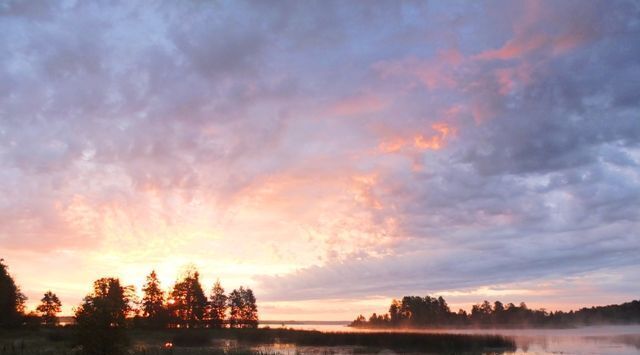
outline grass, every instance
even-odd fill
[[[155,330],[131,329],[127,332],[131,342],[128,354],[133,355],[166,355],[243,354],[272,354],[302,352],[312,352],[317,354],[346,353],[375,353],[386,350],[402,353],[475,354],[489,353],[496,354],[516,349],[514,341],[505,337],[494,335],[480,335],[383,332],[326,332],[286,329],[177,329]],[[17,330],[0,333],[0,355],[80,355],[81,351],[73,346],[74,336],[72,328]],[[168,342],[173,344],[172,348],[163,347]]]

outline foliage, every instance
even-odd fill
[[[41,318],[43,323],[50,326],[56,325],[58,321],[57,314],[61,312],[61,308],[62,304],[57,295],[51,292],[52,291],[47,291],[41,300],[41,304],[37,306],[36,311],[39,312]]]
[[[258,314],[255,296],[250,288],[245,288],[241,286],[239,289],[234,289],[229,296],[229,301],[230,314],[229,323],[231,328],[257,328],[258,324]]]
[[[209,302],[208,315],[209,324],[213,328],[219,328],[223,327],[228,307],[227,302],[228,297],[224,294],[225,290],[222,287],[219,280],[217,280],[212,289]]]
[[[194,269],[190,269],[185,272],[183,280],[175,284],[169,299],[169,311],[172,317],[172,321],[175,326],[191,328],[202,325],[206,312],[207,304],[207,300],[199,280],[199,273]]]
[[[24,310],[24,304],[27,299],[16,284],[11,276],[8,272],[8,268],[6,264],[4,264],[4,259],[0,259],[0,327],[12,327],[20,324],[21,323]]]
[[[168,322],[168,311],[165,302],[164,292],[161,288],[160,282],[154,269],[147,277],[146,282],[142,289],[144,295],[141,302],[141,307],[142,315],[145,320],[144,324],[149,327],[160,328],[166,326]]]
[[[368,321],[361,314],[350,325],[354,327],[387,328],[402,327],[448,327],[452,326],[517,327],[549,327],[604,324],[621,324],[640,323],[640,301],[634,301],[620,305],[586,308],[577,311],[565,312],[548,312],[544,309],[534,310],[527,307],[524,302],[517,306],[512,303],[505,305],[499,301],[495,301],[493,305],[487,301],[472,306],[471,314],[461,309],[457,313],[451,312],[445,300],[441,297],[435,298],[431,297],[405,296],[401,301],[393,300],[388,313],[384,315],[373,314]]]
[[[255,295],[250,288],[240,287],[227,295],[219,280],[213,285],[209,299],[205,294],[201,285],[198,271],[194,267],[190,267],[183,273],[183,277],[177,282],[166,298],[155,270],[147,276],[142,299],[138,298],[132,286],[123,287],[117,278],[103,278],[95,281],[92,293],[86,296],[75,312],[76,323],[78,324],[79,342],[87,349],[97,348],[112,341],[117,346],[119,329],[128,326],[150,328],[192,328],[197,327],[224,328],[228,326],[236,328],[258,328],[258,312]],[[33,328],[43,325],[54,326],[58,324],[57,314],[61,311],[61,303],[56,294],[51,291],[46,291],[36,311],[24,316],[24,302],[26,298],[20,291],[7,271],[7,267],[0,258],[0,326],[11,327],[23,325]],[[94,337],[95,341],[88,341]]]
[[[131,308],[129,303],[132,287],[122,287],[118,278],[102,278],[94,282],[93,292],[85,297],[82,305],[77,309],[75,314],[77,325],[78,341],[85,354],[97,354],[102,355],[123,353],[128,340],[123,330],[126,324],[126,317]]]

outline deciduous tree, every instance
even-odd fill
[[[239,289],[235,289],[230,293],[229,298],[230,317],[229,322],[231,327],[236,328],[257,328],[258,324],[258,311],[255,297],[252,290],[241,286]]]
[[[58,320],[57,314],[61,312],[61,308],[62,304],[57,295],[51,292],[52,291],[47,291],[41,300],[41,304],[37,306],[36,310],[39,314],[41,318],[43,324],[51,326],[57,324]]]
[[[8,272],[8,268],[6,264],[4,264],[4,259],[0,259],[0,327],[11,327],[21,323],[21,319],[24,312],[24,304],[27,298],[22,293]]]
[[[77,324],[78,340],[85,354],[95,354],[99,355],[120,354],[124,352],[127,339],[123,329],[126,323],[126,315],[130,310],[129,297],[132,287],[122,287],[118,278],[102,278],[94,282],[93,292],[86,296],[82,304],[76,311],[75,316]]]

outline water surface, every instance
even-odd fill
[[[507,354],[517,355],[524,354],[572,354],[625,355],[640,354],[640,324],[631,326],[594,326],[565,329],[448,329],[426,330],[393,330],[402,331],[433,333],[473,334],[494,334],[506,336],[515,340],[517,347],[516,352],[508,352]],[[321,324],[310,322],[298,322],[296,323],[270,324],[273,329],[282,326],[288,328],[323,331],[381,331],[379,330],[366,330],[348,327],[344,324]],[[272,349],[287,354],[289,349],[295,354],[295,348]],[[338,353],[349,353],[348,349],[333,349]]]

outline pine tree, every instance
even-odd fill
[[[35,309],[39,313],[43,323],[50,326],[56,325],[58,321],[57,314],[61,312],[61,303],[59,299],[56,294],[52,293],[51,291],[47,291],[41,300],[41,304]]]
[[[142,315],[147,321],[147,325],[154,327],[162,327],[166,325],[168,319],[167,310],[164,304],[164,293],[161,288],[160,282],[154,269],[146,278],[146,282],[142,289],[144,295],[141,302]]]
[[[208,315],[209,320],[211,328],[220,328],[224,327],[224,322],[226,317],[227,305],[227,297],[224,292],[225,292],[220,283],[219,280],[217,280],[211,292],[209,304]]]
[[[199,280],[199,273],[194,269],[190,269],[185,272],[183,280],[175,284],[170,296],[169,308],[171,315],[177,323],[177,325],[183,326],[191,328],[200,325],[204,319],[207,306],[207,300]]]

